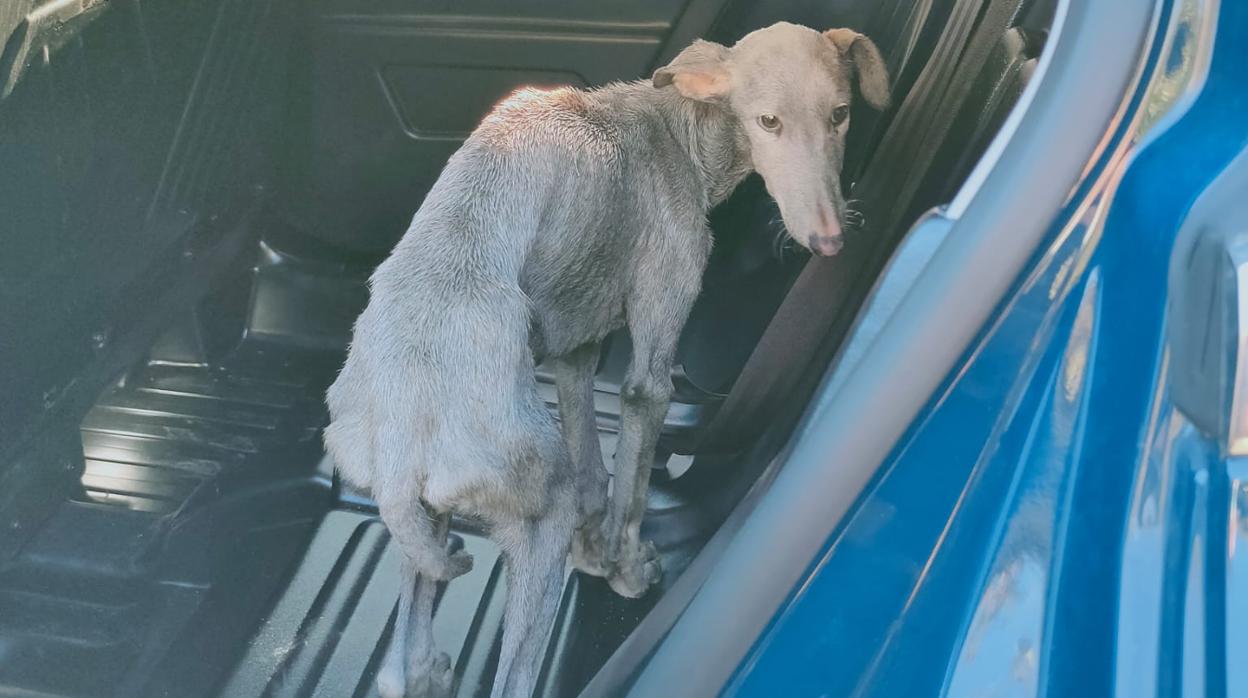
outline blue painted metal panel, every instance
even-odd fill
[[[1193,201],[1248,142],[1248,3],[1183,2],[1167,5],[1145,77],[1107,146],[1015,291],[911,430],[741,667],[726,693],[740,695],[1219,695],[1248,690],[1248,675],[1228,664],[1228,653],[1248,646],[1248,632],[1226,621],[1228,613],[1248,614],[1248,521],[1248,464],[1222,461],[1218,447],[1190,426],[1168,401],[1164,332],[1167,268],[1177,231]],[[1204,29],[1213,9],[1218,11],[1215,34]],[[1198,80],[1212,42],[1206,81]]]

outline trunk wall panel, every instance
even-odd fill
[[[525,3],[478,0],[471,2],[380,2],[361,7],[354,3],[336,0],[315,4],[304,28],[310,63],[292,95],[292,131],[286,177],[286,213],[295,223],[325,241],[353,250],[385,252],[397,241],[448,158],[489,109],[518,86],[596,85],[648,75],[661,45],[685,5],[679,0],[590,3],[553,0]]]

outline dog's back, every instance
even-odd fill
[[[557,337],[607,332],[619,323],[615,287],[571,294],[559,284],[566,271],[602,255],[601,245],[619,245],[608,235],[587,246],[564,238],[601,225],[613,214],[609,194],[619,177],[615,138],[586,114],[581,93],[561,91],[553,93],[521,92],[497,108],[449,162],[401,241],[372,277],[370,303],[357,322],[347,362],[326,396],[332,421],[325,433],[326,445],[344,479],[368,491],[399,488],[441,510],[490,509],[490,504],[474,501],[504,487],[513,487],[517,460],[559,457],[534,451],[560,436],[536,390],[531,329],[547,325],[546,335]],[[571,301],[601,305],[597,313],[561,313],[553,306]],[[561,316],[587,317],[592,328],[557,328]],[[602,198],[600,205],[584,207],[585,196]]]

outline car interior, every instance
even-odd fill
[[[620,599],[601,579],[570,572],[539,680],[541,696],[573,696],[621,658],[616,652],[779,454],[854,324],[855,317],[893,251],[924,212],[952,200],[1026,86],[1044,46],[1058,0],[531,0],[521,3],[498,0],[122,0],[65,4],[28,0],[0,8],[0,570],[0,694],[42,696],[375,696],[374,680],[394,622],[399,556],[369,499],[341,485],[323,448],[324,393],[344,358],[353,320],[367,301],[367,278],[401,235],[446,161],[490,107],[520,85],[590,87],[620,80],[645,79],[697,36],[730,44],[750,31],[784,19],[819,29],[849,26],[876,41],[893,76],[893,103],[883,114],[855,104],[842,183],[864,218],[837,257],[816,260],[787,240],[760,178],[752,176],[710,216],[716,241],[702,291],[682,337],[642,533],[660,548],[665,578],[641,600]],[[455,519],[452,538],[475,556],[475,568],[440,592],[434,623],[437,644],[453,658],[459,696],[487,696],[499,649],[505,579],[498,553],[475,522]],[[629,338],[621,332],[606,344],[596,379],[597,422],[608,464],[619,423],[619,389],[629,358]],[[556,408],[552,374],[538,367],[545,398]]]

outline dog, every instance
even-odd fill
[[[888,70],[873,42],[850,29],[816,30],[784,22],[750,33],[731,48],[699,39],[647,80],[593,89],[519,90],[495,107],[449,161],[398,244],[370,278],[370,301],[357,321],[345,365],[326,395],[331,419],[323,438],[343,480],[372,495],[403,556],[402,585],[394,635],[377,678],[382,697],[450,694],[452,663],[433,646],[431,623],[436,584],[469,571],[472,559],[445,546],[450,512],[481,520],[501,549],[508,575],[503,640],[492,696],[531,696],[558,604],[570,549],[575,567],[603,577],[625,597],[638,597],[661,577],[655,547],[639,537],[651,462],[673,389],[670,376],[679,335],[694,302],[713,242],[706,215],[752,171],[761,174],[791,237],[817,255],[834,255],[843,245],[840,171],[854,88],[872,108],[889,104]],[[627,325],[634,351],[621,390],[621,425],[611,496],[595,425],[593,380],[602,338]],[[539,397],[535,365],[544,358],[554,361],[561,429]]]

